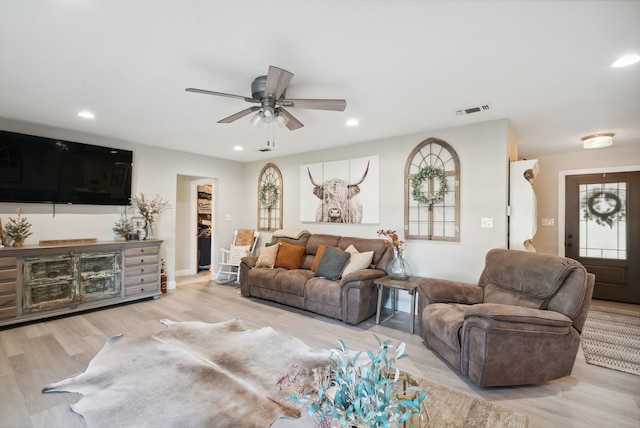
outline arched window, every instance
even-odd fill
[[[280,171],[276,165],[268,163],[262,170],[258,178],[258,230],[263,231],[270,231],[282,229],[282,197],[283,191],[282,176]]]
[[[459,189],[460,173],[459,159],[454,149],[444,141],[434,138],[430,138],[420,143],[408,157],[405,168],[405,239],[415,239],[449,241],[459,242],[460,238]]]

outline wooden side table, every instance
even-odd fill
[[[384,277],[374,280],[374,284],[376,284],[379,290],[378,295],[376,318],[376,324],[380,324],[380,318],[382,303],[383,290],[386,286],[392,294],[392,317],[394,316],[397,309],[397,290],[403,290],[408,292],[411,297],[410,316],[410,333],[414,334],[415,314],[415,306],[416,290],[420,277],[412,276],[407,280],[397,280],[393,279],[388,276],[384,276]]]

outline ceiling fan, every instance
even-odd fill
[[[347,101],[339,99],[292,99],[286,98],[286,89],[294,74],[274,66],[270,66],[267,76],[256,77],[251,85],[252,96],[248,97],[188,87],[185,91],[241,99],[247,102],[257,104],[218,121],[218,123],[231,123],[254,112],[256,113],[252,119],[252,123],[257,124],[261,121],[269,123],[277,120],[290,130],[295,130],[305,126],[284,108],[284,107],[321,110],[345,111]]]

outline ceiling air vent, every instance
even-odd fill
[[[455,110],[457,116],[464,116],[470,114],[487,111],[491,109],[491,105],[492,104],[488,103],[482,105],[462,108]]]

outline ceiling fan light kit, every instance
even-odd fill
[[[583,142],[583,149],[591,149],[602,148],[610,146],[613,144],[613,137],[616,133],[597,133],[580,138]]]
[[[321,110],[344,111],[346,107],[346,101],[341,99],[286,99],[286,90],[294,75],[286,70],[270,65],[268,75],[255,78],[251,85],[252,94],[251,98],[243,96],[193,88],[186,88],[186,92],[191,92],[240,99],[250,103],[258,104],[261,106],[253,106],[218,121],[218,123],[231,123],[253,112],[257,112],[250,121],[256,126],[261,122],[270,123],[275,121],[291,130],[299,129],[304,125],[283,107]]]

